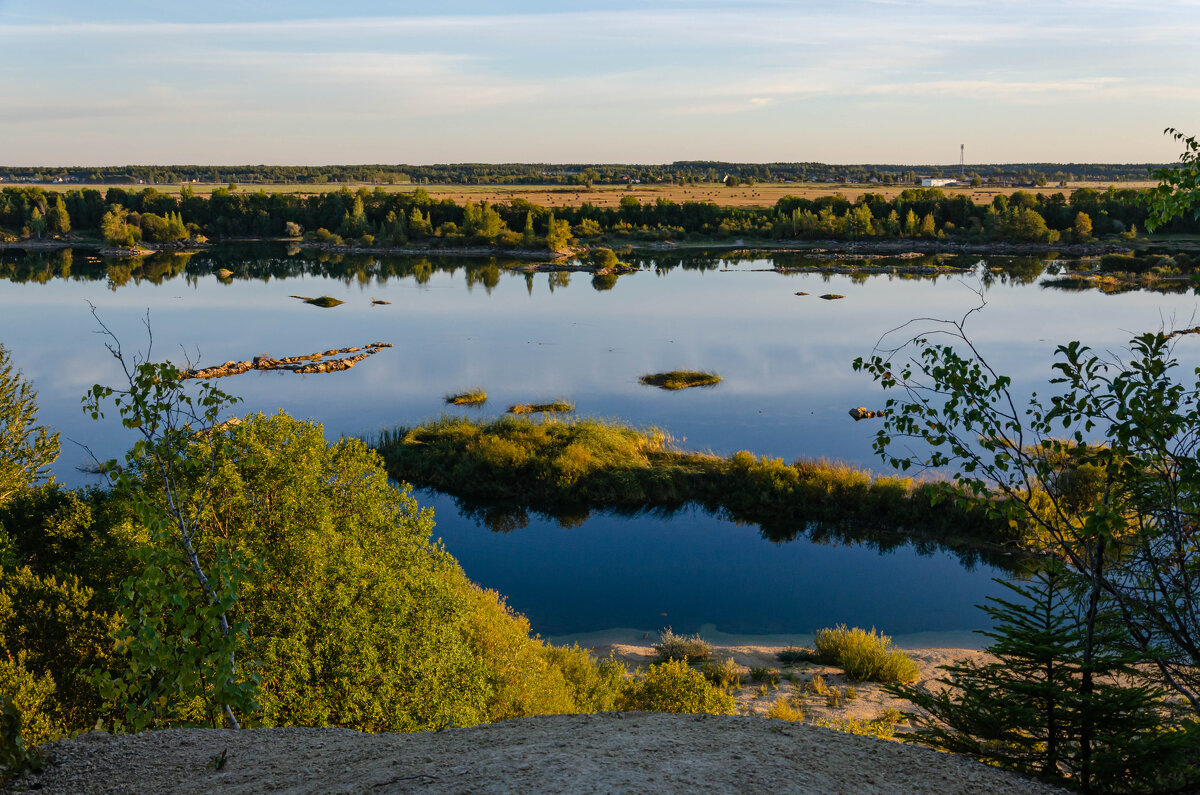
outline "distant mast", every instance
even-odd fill
[[[965,181],[965,144],[960,144],[960,180]]]

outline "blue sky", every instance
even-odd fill
[[[957,162],[960,142],[969,162],[1165,162],[1175,159],[1179,147],[1160,133],[1167,125],[1200,134],[1200,0],[1089,0],[1085,2],[849,0],[842,2],[659,0],[460,2],[179,2],[0,0],[0,165],[87,165],[143,163],[667,162],[678,159],[924,164]]]

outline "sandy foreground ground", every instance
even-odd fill
[[[834,688],[846,685],[839,669],[809,664],[782,666],[775,655],[785,645],[804,644],[806,638],[721,638],[713,645],[713,661],[732,659],[741,667],[775,669],[781,674],[777,684],[750,682],[748,674],[734,693],[741,715],[704,716],[637,713],[530,717],[488,725],[437,732],[370,735],[344,729],[170,730],[127,736],[92,733],[44,747],[54,762],[43,773],[12,783],[4,790],[50,793],[367,793],[410,792],[446,793],[569,792],[1020,793],[1057,792],[1053,788],[958,757],[914,746],[762,717],[779,697],[802,703],[806,720],[875,719],[890,706],[903,711],[908,704],[891,698],[875,685],[855,683],[856,697],[833,708],[807,685],[819,673]],[[599,657],[612,653],[634,668],[655,661],[650,639],[629,642],[629,630],[586,638]],[[925,679],[937,676],[937,666],[959,658],[983,656],[977,649],[924,648],[910,650]]]

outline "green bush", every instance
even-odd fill
[[[682,660],[672,660],[650,666],[643,678],[629,681],[617,702],[619,710],[629,710],[680,713],[732,714],[735,706],[733,698],[722,690],[709,684],[701,674],[691,668]]]
[[[869,681],[887,683],[905,683],[915,681],[919,676],[919,667],[901,651],[891,648],[891,638],[877,633],[875,629],[868,631],[839,624],[835,627],[822,629],[816,633],[815,642],[817,659],[822,663],[842,667],[847,677],[853,681]]]
[[[232,619],[248,624],[248,638],[240,657],[260,681],[259,708],[251,720],[265,726],[344,726],[366,731],[404,731],[479,723],[487,718],[490,671],[471,642],[467,583],[454,559],[430,539],[432,513],[420,509],[407,491],[390,484],[376,455],[357,439],[327,444],[319,424],[297,421],[281,413],[274,416],[255,415],[228,431],[210,487],[199,481],[187,486],[206,497],[197,544],[202,559],[213,559],[222,545],[256,566],[244,576]],[[200,459],[208,442],[198,438],[189,454]]]
[[[700,670],[707,680],[716,685],[723,688],[741,688],[742,668],[730,657],[720,664],[706,663]]]
[[[781,664],[788,665],[792,665],[801,662],[815,662],[817,658],[814,650],[802,647],[788,646],[775,655]]]

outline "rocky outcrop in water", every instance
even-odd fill
[[[301,374],[326,373],[350,369],[359,362],[383,349],[393,347],[390,343],[374,342],[361,347],[348,347],[300,356],[286,357],[276,359],[266,356],[257,356],[252,359],[241,361],[228,361],[220,365],[208,368],[182,370],[179,380],[216,378],[237,375],[253,370],[281,370]]]

